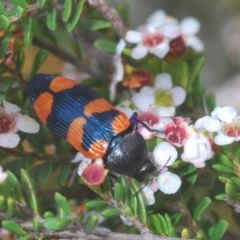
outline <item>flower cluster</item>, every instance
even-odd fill
[[[132,30],[128,31],[126,35],[125,40],[130,43],[137,44],[135,48],[133,48],[131,55],[134,59],[140,59],[144,57],[149,53],[151,53],[160,58],[164,58],[165,56],[178,57],[184,54],[186,47],[191,47],[194,51],[199,52],[204,51],[204,46],[198,37],[195,36],[198,32],[200,28],[199,22],[194,18],[190,17],[186,18],[179,23],[175,18],[167,16],[164,11],[158,10],[151,15],[147,20],[145,24],[139,27],[136,31]]]
[[[20,142],[20,138],[18,134],[16,132],[19,130],[26,133],[36,133],[38,132],[40,127],[38,123],[34,120],[26,115],[24,115],[20,113],[21,109],[16,105],[11,103],[4,100],[2,101],[2,105],[0,108],[0,146],[3,147],[8,148],[12,148],[16,147],[19,143]]]

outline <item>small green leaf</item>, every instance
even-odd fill
[[[2,182],[0,185],[0,191],[2,195],[6,198],[11,197],[9,196],[13,196],[13,194],[12,190],[9,186],[7,182],[5,181],[6,182]]]
[[[43,216],[44,219],[53,218],[54,218],[54,213],[53,213],[49,211],[48,211],[44,213]]]
[[[161,224],[161,222],[158,216],[153,214],[151,214],[149,218],[149,223],[151,224],[149,224],[151,231],[152,229],[154,233],[159,235],[163,235],[163,230]]]
[[[6,201],[3,195],[0,195],[0,208],[4,206],[6,202]]]
[[[38,232],[40,226],[39,219],[38,218],[34,218],[32,221],[34,232]]]
[[[21,177],[22,181],[25,185],[25,189],[27,190],[26,192],[28,193],[29,197],[29,201],[31,205],[31,207],[35,214],[39,215],[38,213],[37,198],[31,181],[30,177],[26,171],[27,170],[21,169]]]
[[[104,217],[111,217],[120,216],[121,215],[121,211],[113,208],[105,210],[102,212],[101,211],[101,215]]]
[[[59,181],[61,182],[59,182],[61,186],[65,186],[67,184],[67,180],[69,176],[71,169],[72,164],[70,163],[65,163],[67,164],[63,164],[62,169],[62,170],[59,176]]]
[[[229,178],[225,186],[225,189],[226,193],[229,198],[229,199],[234,200],[238,199],[237,198],[237,193],[236,189],[234,185]]]
[[[72,40],[74,41],[70,41],[71,46],[74,53],[78,59],[81,59],[82,57],[82,51],[78,41]]]
[[[162,73],[169,73],[171,76],[172,72],[172,68],[171,64],[167,63],[169,62],[163,61],[160,63],[160,68]]]
[[[117,182],[114,187],[114,194],[115,198],[118,203],[122,201],[123,195],[123,190],[121,185],[119,185],[121,184]]]
[[[55,193],[55,200],[59,207],[63,209],[65,213],[69,215],[70,217],[72,214],[72,212],[68,203],[66,197],[63,196],[59,193]]]
[[[25,0],[10,0],[13,4],[17,5],[23,8],[27,8],[29,6],[26,2]]]
[[[87,220],[85,225],[85,229],[87,233],[91,232],[95,227],[98,221],[98,215],[97,217],[96,213],[92,212],[89,216]]]
[[[129,189],[127,181],[125,176],[124,175],[120,175],[119,183],[121,184],[123,191],[123,197],[122,201],[125,203],[128,201],[129,197]]]
[[[220,164],[213,164],[212,167],[217,171],[223,173],[235,174],[235,173],[234,169],[228,167]]]
[[[213,232],[212,232],[210,240],[218,240],[222,239],[223,236],[227,229],[229,224],[228,223],[227,221],[223,220],[219,220],[215,226]]]
[[[30,47],[32,42],[32,38],[33,32],[32,34],[33,30],[32,32],[33,29],[32,28],[33,18],[31,14],[26,21],[24,35],[24,44],[26,47]]]
[[[128,2],[123,1],[123,2],[118,4],[116,9],[121,17],[125,24],[125,25],[129,26],[130,24],[130,7]]]
[[[108,40],[98,39],[100,40],[96,40],[94,43],[94,46],[100,50],[107,52],[114,53],[116,52],[116,43]]]
[[[207,197],[204,197],[201,201],[197,206],[194,211],[193,215],[193,219],[197,221],[201,220],[200,219],[202,214],[211,203],[211,199]]]
[[[227,183],[227,178],[225,177],[219,176],[219,180],[223,183]]]
[[[192,66],[190,66],[191,71],[190,73],[189,86],[192,86],[196,79],[205,62],[205,57],[202,56],[198,58],[193,62]]]
[[[38,177],[40,181],[45,182],[47,182],[51,174],[53,169],[53,165],[51,161],[47,161],[43,163],[40,170]]]
[[[32,77],[35,75],[43,63],[46,59],[48,54],[47,50],[42,49],[40,50],[39,50],[34,59],[33,62],[32,66],[30,70],[29,76]]]
[[[5,9],[1,1],[0,2],[0,14],[3,15],[7,16]]]
[[[214,197],[218,200],[223,200],[227,198],[227,197],[226,193],[222,194],[218,194],[217,196]]]
[[[27,233],[24,229],[19,226],[16,222],[9,220],[7,221],[2,221],[2,227],[7,230],[18,235],[26,235]]]
[[[11,36],[11,32],[10,31],[6,31],[4,35],[0,42],[0,58],[3,58],[5,55],[8,48],[9,41]]]
[[[22,69],[24,64],[25,59],[25,55],[23,50],[21,49],[18,51],[17,52],[16,57],[17,55],[16,61],[17,71],[20,72],[21,72]]]
[[[161,214],[157,214],[157,216],[159,219],[160,220],[162,229],[165,234],[168,234],[168,229],[169,231],[167,223],[165,219]]]
[[[19,182],[19,181],[13,173],[9,171],[7,171],[7,181],[10,187],[12,187],[13,190],[16,195],[17,198],[21,200],[19,201],[23,201],[22,193],[21,188]]]
[[[90,208],[100,207],[104,206],[108,204],[106,201],[102,200],[92,200],[94,201],[90,201],[86,203],[86,206]]]
[[[10,25],[10,20],[4,15],[0,15],[0,29],[3,30],[7,30]]]
[[[85,20],[81,20],[79,23],[79,29],[83,31],[90,31],[102,29],[111,27],[111,24],[109,22],[101,20],[91,20],[87,19]]]
[[[146,211],[145,204],[144,200],[140,192],[139,193],[139,189],[135,180],[133,179],[131,179],[131,183],[133,188],[136,192],[138,211],[138,216],[141,222],[145,224],[147,223],[147,215]]]
[[[137,198],[135,194],[135,192],[131,187],[130,190],[130,206],[135,216],[137,216],[138,212]]]
[[[70,16],[72,9],[72,0],[65,0],[63,5],[62,14],[61,13],[62,19],[63,21],[67,22]]]
[[[178,236],[177,235],[177,233],[174,227],[170,218],[168,214],[165,214],[165,219],[168,226],[168,235],[172,237]]]
[[[177,64],[174,75],[173,79],[175,84],[178,85],[182,86],[184,89],[188,89],[189,79],[189,67],[187,63],[183,61],[182,61],[178,64]]]
[[[104,181],[102,185],[104,190],[109,194],[111,195],[111,183],[109,177],[107,176]]]
[[[5,217],[9,219],[12,218],[13,214],[14,215],[16,211],[16,203],[14,198],[10,197],[8,197],[7,200],[7,212]]]
[[[41,8],[43,7],[46,1],[47,0],[38,0],[39,3]]]
[[[44,220],[43,225],[45,228],[50,230],[55,231],[60,230],[67,226],[71,221],[67,219],[52,218],[48,218]]]
[[[230,168],[234,168],[234,163],[225,155],[221,154],[219,157],[221,163],[226,166]]]
[[[50,8],[49,12],[48,10],[47,19],[47,25],[50,30],[55,30],[57,25],[56,17],[57,15],[56,10],[53,4]]]
[[[20,20],[21,18],[22,20],[23,14],[24,16],[25,11],[22,7],[18,6],[17,6],[15,7],[14,7],[8,10],[8,12],[7,12],[9,16],[18,16]]]
[[[214,92],[210,92],[207,94],[206,101],[206,105],[209,113],[211,113],[214,109],[216,106],[216,100]]]
[[[78,1],[78,3],[76,5],[75,9],[73,10],[68,23],[66,24],[66,28],[68,32],[71,32],[75,27],[81,15],[81,14],[85,1]]]
[[[232,182],[238,187],[240,188],[240,178],[238,177],[231,177]]]

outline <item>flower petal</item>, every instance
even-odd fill
[[[158,10],[154,12],[147,18],[146,22],[147,24],[156,22],[160,24],[161,23],[163,23],[166,17],[166,13],[162,10]]]
[[[7,177],[7,173],[4,172],[2,167],[0,165],[0,184],[5,181]]]
[[[141,191],[142,194],[145,201],[146,205],[153,205],[155,203],[155,199],[153,190],[148,186],[145,186]]]
[[[170,47],[168,42],[166,41],[163,42],[155,47],[156,48],[151,49],[149,52],[153,53],[155,55],[160,58],[164,58],[169,51]]]
[[[23,132],[28,133],[37,133],[39,131],[40,127],[40,125],[34,120],[28,116],[27,115],[23,115],[20,113],[18,113],[18,119],[17,117],[16,127]]]
[[[202,52],[204,49],[204,45],[200,39],[198,37],[194,36],[190,36],[185,39],[186,45],[186,46],[190,47],[196,52]]]
[[[172,39],[176,38],[177,37],[181,35],[179,34],[181,34],[179,25],[176,23],[166,23],[168,24],[164,24],[162,27],[162,34],[166,37]]]
[[[147,55],[148,51],[147,47],[141,44],[138,45],[134,48],[133,49],[131,54],[132,58],[136,59],[140,59],[145,57]]]
[[[5,134],[0,134],[0,146],[7,148],[13,148],[17,146],[18,145],[20,141],[20,137],[15,133],[9,133]]]
[[[210,132],[216,132],[220,130],[222,125],[218,119],[217,119],[209,116],[205,116],[201,118],[196,121],[194,125],[194,128],[197,129],[201,130],[202,129],[206,130]]]
[[[173,87],[170,91],[172,93],[174,104],[174,106],[178,106],[182,104],[185,101],[186,97],[186,92],[184,88],[177,86]]]
[[[195,35],[200,29],[200,23],[195,18],[191,17],[186,17],[188,18],[183,19],[180,24],[181,30],[183,34],[190,35]]]
[[[9,114],[14,113],[16,113],[22,110],[16,105],[6,101],[7,100],[3,100],[3,106],[5,110],[5,113]]]
[[[233,107],[229,106],[226,106],[222,107],[216,107],[211,114],[213,116],[211,117],[217,118],[221,121],[226,122],[232,122],[233,119],[237,116],[237,112]]]
[[[216,137],[215,135],[214,141],[217,145],[221,146],[231,144],[233,141],[234,143],[235,138],[233,137],[229,137],[225,135],[222,133],[218,134]]]
[[[155,99],[153,95],[149,93],[141,92],[134,94],[133,99],[132,97],[132,101],[136,107],[140,109],[142,111],[146,111],[150,109],[153,105],[155,103]]]
[[[172,88],[172,79],[170,74],[166,73],[163,73],[156,75],[154,83],[154,88],[158,89],[169,90]]]
[[[177,158],[178,154],[176,148],[171,145],[170,143],[166,142],[161,142],[163,143],[159,143],[154,149],[153,152],[153,156],[154,162],[160,166],[169,166],[173,164]]]
[[[124,49],[126,45],[126,42],[122,39],[121,38],[117,45],[116,49],[116,53],[119,57],[122,53],[122,52]]]
[[[173,117],[175,114],[175,107],[166,107],[160,106],[159,108],[158,106],[157,113],[158,115],[162,117]]]
[[[132,30],[128,30],[130,31],[127,31],[125,38],[126,41],[130,43],[138,43],[142,41],[142,34],[140,32]]]
[[[158,181],[158,185],[160,190],[161,191],[166,194],[171,194],[176,193],[179,189],[181,185],[182,182],[179,176],[170,172],[164,172],[159,175],[157,181]]]

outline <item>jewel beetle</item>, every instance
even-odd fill
[[[119,174],[123,174],[135,178],[138,182],[146,181],[152,178],[157,169],[154,164],[148,157],[148,151],[146,143],[142,136],[137,132],[137,126],[136,113],[129,119],[125,114],[114,107],[106,100],[98,95],[94,90],[84,84],[80,84],[76,81],[59,76],[46,74],[36,74],[27,84],[27,91],[34,109],[40,119],[52,132],[68,141],[72,146],[87,157],[92,159],[103,158],[104,162],[106,168]]]

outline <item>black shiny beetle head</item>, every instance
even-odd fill
[[[140,134],[135,130],[127,131],[118,135],[111,141],[109,149],[105,158],[105,167],[117,173],[126,175],[134,178],[140,182],[147,181],[152,178],[155,174],[157,170],[153,162],[150,161],[148,155],[148,151],[146,143],[144,139],[141,134]]]

